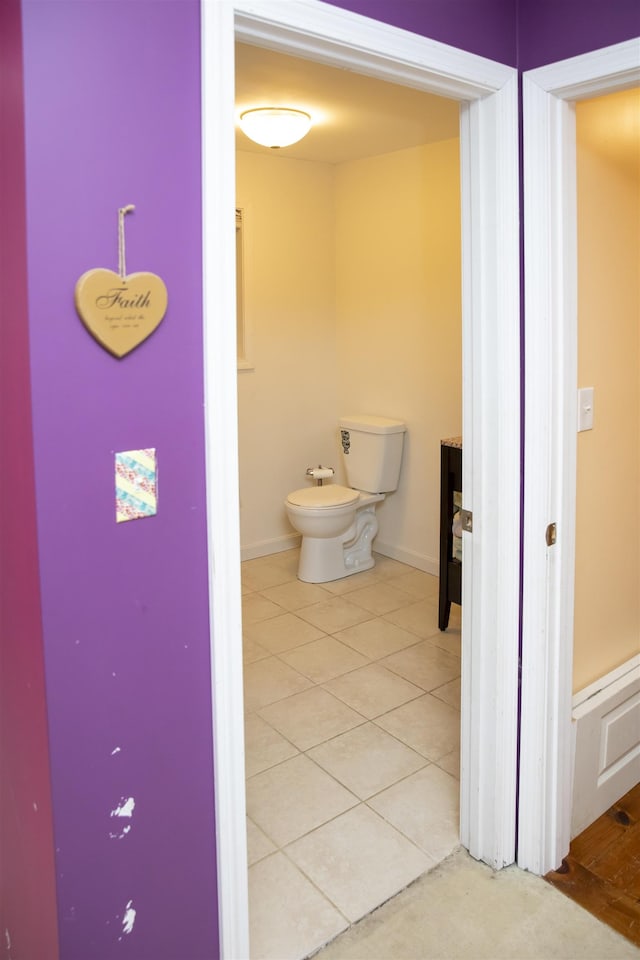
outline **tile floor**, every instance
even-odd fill
[[[437,628],[437,578],[380,555],[373,570],[323,585],[304,584],[296,579],[297,549],[242,563],[251,959],[260,960],[302,960],[444,859],[458,846],[460,687],[460,608],[453,606],[449,629],[443,634]]]
[[[483,863],[473,860],[462,847],[441,864],[339,936],[317,954],[314,960],[578,960],[640,960],[640,949],[573,902],[541,878],[510,865],[496,873]]]

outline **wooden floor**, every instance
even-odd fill
[[[588,911],[640,947],[640,783],[581,834],[572,841],[568,855],[559,869],[548,874],[545,879]]]

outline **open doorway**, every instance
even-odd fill
[[[463,383],[464,487],[473,516],[473,535],[465,532],[463,600],[467,621],[462,630],[461,839],[472,854],[498,867],[513,861],[515,838],[515,772],[516,768],[519,479],[519,364],[517,213],[517,89],[514,70],[336,9],[317,5],[261,4],[257,14],[250,3],[203,5],[204,248],[206,265],[205,322],[208,496],[217,825],[222,952],[224,956],[246,956],[246,851],[242,749],[242,679],[240,617],[236,401],[235,258],[234,98],[233,49],[235,39],[347,68],[461,101],[462,232],[463,254]]]
[[[447,632],[437,629],[440,441],[462,433],[461,284],[459,108],[458,102],[246,44],[236,44],[236,112],[273,102],[307,110],[319,123],[302,143],[279,152],[256,146],[238,132],[236,166],[236,206],[242,213],[246,258],[242,265],[244,320],[251,346],[239,370],[239,458],[245,676],[245,732],[252,956],[306,956],[446,857],[459,844],[460,608],[455,606]],[[297,540],[285,518],[284,497],[305,484],[305,468],[322,463],[336,468],[335,482],[345,484],[337,422],[347,413],[367,413],[400,419],[407,424],[399,489],[377,506],[376,567],[346,578],[315,584],[296,581]]]

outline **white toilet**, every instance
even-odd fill
[[[384,499],[386,494],[397,490],[406,425],[402,421],[370,415],[344,417],[340,421],[340,436],[348,487],[326,482],[291,492],[284,503],[290,523],[302,536],[298,575],[299,580],[312,583],[321,583],[336,580],[373,567],[372,542],[378,530],[375,505]]]

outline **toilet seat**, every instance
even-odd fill
[[[319,508],[323,509],[348,505],[354,503],[359,499],[360,495],[358,491],[351,488],[347,488],[338,484],[324,484],[320,486],[314,486],[297,490],[288,495],[287,502],[294,506],[305,508]]]

